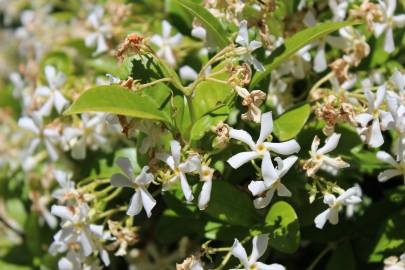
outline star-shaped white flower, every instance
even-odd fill
[[[157,157],[160,161],[161,160],[166,163],[174,173],[174,177],[170,179],[167,183],[164,183],[163,189],[165,190],[171,185],[175,183],[180,180],[181,187],[184,195],[187,201],[192,201],[194,197],[193,196],[191,189],[189,185],[185,174],[191,172],[196,171],[200,168],[201,160],[196,156],[192,156],[181,164],[181,144],[177,141],[173,140],[170,142],[171,148],[171,155],[165,154],[158,154]]]
[[[60,187],[60,188],[55,189],[52,193],[52,197],[62,202],[66,201],[67,200],[74,199],[78,194],[77,190],[75,188],[75,183],[71,180],[72,174],[68,172],[60,170],[55,170],[54,169],[53,174],[58,183]]]
[[[240,22],[240,29],[237,36],[236,41],[238,44],[245,48],[247,52],[246,53],[242,55],[242,60],[249,64],[253,65],[256,70],[260,71],[264,71],[264,67],[261,62],[258,61],[252,54],[253,51],[261,47],[262,47],[262,43],[258,41],[254,40],[250,42],[249,41],[248,30],[247,26],[247,22],[248,21],[244,20]]]
[[[277,191],[278,196],[284,196],[288,197],[291,196],[291,193],[284,184],[281,183],[281,178],[286,174],[296,161],[298,159],[297,156],[291,156],[283,160],[278,157],[275,159],[277,163],[277,169],[273,168],[273,166],[269,165],[271,162],[269,154],[265,154],[262,164],[262,173],[263,181],[252,181],[248,187],[251,192],[253,196],[258,196],[254,201],[255,208],[260,209],[266,207],[271,201],[273,197],[275,192]]]
[[[79,127],[66,127],[63,132],[63,137],[68,148],[71,148],[71,154],[74,159],[82,160],[86,158],[87,147],[89,146],[91,150],[96,150],[100,148],[104,149],[108,149],[109,145],[108,140],[105,135],[104,114],[99,113],[92,115],[86,113],[81,115],[81,121]]]
[[[133,188],[135,192],[131,199],[127,212],[128,215],[133,216],[139,214],[144,207],[148,217],[152,216],[151,215],[151,211],[156,204],[156,202],[152,195],[148,192],[147,188],[154,178],[153,174],[147,172],[149,168],[148,166],[144,166],[138,176],[134,176],[134,170],[129,159],[125,157],[121,157],[117,159],[116,163],[126,175],[120,173],[114,174],[111,178],[111,184],[116,187],[126,187]]]
[[[209,167],[210,166],[202,165],[199,171],[200,171],[200,179],[203,183],[203,184],[198,200],[198,206],[200,210],[204,210],[207,207],[210,200],[212,185],[212,179],[214,171],[215,170]]]
[[[356,204],[361,202],[361,190],[357,187],[351,187],[336,198],[333,194],[328,194],[324,196],[324,203],[329,205],[329,208],[317,216],[314,221],[317,228],[322,229],[327,221],[334,225],[338,224],[339,218],[339,212],[344,205],[350,205]]]
[[[111,27],[109,24],[102,24],[101,21],[104,14],[104,10],[101,6],[97,6],[92,13],[88,16],[87,20],[91,25],[94,28],[95,32],[91,33],[85,37],[85,46],[90,47],[96,45],[96,51],[92,55],[95,56],[107,51],[108,51],[108,46],[106,40],[111,35],[110,31]]]
[[[67,106],[70,102],[61,94],[60,87],[64,84],[65,80],[65,76],[62,72],[58,72],[54,66],[47,65],[45,68],[45,75],[49,86],[38,86],[35,92],[38,95],[49,98],[39,110],[39,114],[43,116],[49,116],[51,112],[54,106],[59,114],[62,112],[63,108]]]
[[[278,143],[264,142],[271,133],[273,129],[272,113],[268,112],[261,115],[261,128],[259,137],[255,144],[250,134],[243,130],[239,130],[231,128],[229,132],[229,137],[241,141],[246,144],[250,147],[251,151],[243,152],[237,154],[228,159],[227,162],[235,169],[250,161],[266,155],[270,155],[270,151],[276,152],[276,153],[284,155],[288,155],[299,152],[300,148],[299,144],[294,139],[284,142]],[[269,162],[268,166],[272,166],[274,171],[273,163]]]
[[[59,155],[55,145],[60,136],[56,130],[51,128],[45,128],[43,124],[42,116],[37,113],[33,113],[31,118],[26,116],[19,119],[18,124],[21,128],[25,129],[31,132],[35,135],[31,140],[27,149],[26,156],[28,157],[32,156],[35,151],[38,147],[41,141],[43,142],[50,158],[54,161],[58,160]],[[23,166],[27,169],[31,167],[29,163],[29,158],[24,162]]]
[[[236,238],[232,247],[232,255],[239,259],[243,266],[243,268],[238,269],[253,270],[285,270],[285,267],[279,264],[272,264],[268,265],[257,261],[265,252],[267,248],[269,239],[267,235],[263,235],[255,236],[252,241],[253,246],[251,255],[248,258],[246,251],[239,241]],[[229,269],[232,270],[238,270],[236,269]]]
[[[391,114],[387,112],[380,109],[381,105],[385,98],[386,90],[384,86],[378,87],[376,95],[373,94],[369,89],[371,83],[367,80],[363,81],[364,93],[368,101],[368,109],[366,113],[361,113],[355,116],[355,119],[361,126],[358,131],[362,139],[366,142],[372,147],[379,147],[384,143],[384,139],[382,135],[381,129],[385,130],[393,122],[393,118]],[[371,122],[371,125],[368,124]]]
[[[173,52],[172,48],[180,43],[182,39],[182,35],[179,33],[173,36],[170,36],[172,27],[168,21],[164,20],[162,22],[162,34],[161,36],[156,34],[151,37],[150,41],[154,44],[160,48],[157,52],[157,56],[165,59],[169,65],[174,66],[176,65],[176,59],[173,53]]]
[[[384,182],[396,176],[402,175],[405,183],[405,168],[404,153],[400,153],[399,156],[399,161],[395,161],[393,157],[391,155],[384,151],[378,151],[376,157],[380,160],[392,166],[394,168],[392,169],[388,169],[382,172],[378,175],[378,179],[380,182]]]
[[[385,32],[384,44],[383,47],[386,52],[390,53],[394,51],[395,47],[393,33],[393,28],[401,28],[405,26],[405,14],[394,16],[395,11],[397,2],[396,0],[387,0],[383,1],[379,1],[380,6],[382,10],[384,17],[382,22],[374,23],[374,33],[377,38],[381,36]]]
[[[331,134],[325,141],[325,145],[318,149],[320,142],[320,140],[316,135],[312,143],[310,152],[310,159],[305,162],[304,167],[307,172],[307,176],[312,176],[320,169],[324,170],[334,175],[336,175],[339,169],[349,167],[350,165],[342,160],[340,157],[333,158],[326,155],[328,153],[334,150],[337,146],[340,139],[341,135],[336,133]]]

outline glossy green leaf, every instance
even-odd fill
[[[208,206],[205,210],[205,213],[225,223],[233,225],[246,226],[246,227],[251,226],[258,221],[258,217],[255,208],[254,208],[251,200],[247,194],[242,192],[238,190],[228,182],[218,180],[214,180],[211,195],[211,199]]]
[[[190,140],[198,140],[202,138],[203,136],[220,122],[225,120],[228,116],[229,112],[228,108],[224,106],[217,110],[209,114],[204,116],[197,121],[196,121],[192,127],[190,136]]]
[[[158,120],[166,122],[170,122],[170,116],[161,111],[161,106],[166,104],[159,104],[159,101],[153,98],[149,95],[141,92],[136,93],[127,89],[127,88],[116,85],[111,85],[109,86],[98,86],[90,89],[84,92],[63,114],[67,115],[88,112],[106,112],[123,115],[152,120]],[[157,89],[161,85],[156,85],[150,88],[153,89]]]
[[[305,124],[309,117],[311,112],[310,104],[305,104],[294,108],[286,112],[279,117],[274,121],[274,133],[280,141],[285,141],[296,137],[299,133]]]
[[[280,201],[274,204],[270,209],[266,216],[265,221],[264,232],[269,233],[270,241],[270,246],[282,252],[289,253],[294,253],[298,249],[300,242],[300,227],[296,213],[292,206],[286,202]]]
[[[256,72],[252,79],[251,83],[251,87],[255,86],[262,80],[268,77],[272,70],[273,70],[283,62],[285,61],[300,49],[306,45],[326,35],[346,26],[356,24],[356,22],[350,21],[343,22],[330,22],[320,23],[312,27],[303,30],[297,33],[291,37],[286,39],[284,45],[281,46],[274,51],[266,62],[265,71],[261,72]]]
[[[206,9],[200,5],[191,1],[187,0],[172,0],[176,3],[185,9],[189,13],[200,21],[202,25],[207,31],[208,42],[213,43],[221,48],[226,47],[229,43],[227,38],[227,34],[223,28],[220,22]]]

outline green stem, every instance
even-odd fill
[[[195,113],[192,103],[192,99],[190,95],[188,95],[186,96],[187,102],[187,107],[188,105],[191,121],[191,123],[195,123],[196,119]]]
[[[306,270],[313,270],[319,262],[327,253],[333,249],[333,247],[334,246],[330,245],[320,253],[315,259],[312,263]]]

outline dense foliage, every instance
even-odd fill
[[[20,270],[37,269],[74,270],[78,269],[187,270],[216,269],[276,270],[291,269],[370,269],[405,270],[405,80],[405,2],[400,0],[363,1],[357,0],[168,0],[164,1],[140,0],[50,0],[0,0],[0,269]]]

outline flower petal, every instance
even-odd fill
[[[185,197],[188,202],[192,201],[194,197],[193,196],[191,189],[187,181],[186,177],[184,173],[180,173],[180,181],[182,190]]]
[[[139,190],[141,197],[141,198],[143,206],[147,214],[148,218],[150,218],[152,209],[153,209],[156,204],[156,201],[150,193],[143,187],[139,188]]]
[[[257,144],[263,143],[266,139],[271,133],[273,129],[273,125],[272,112],[268,112],[261,115],[261,126],[259,138],[257,142]]]
[[[251,151],[247,152],[242,152],[235,155],[228,159],[227,162],[235,169],[239,168],[241,166],[246,163],[259,157],[259,154],[255,151]]]
[[[340,139],[341,135],[341,134],[334,133],[328,137],[325,141],[325,145],[318,150],[317,152],[322,155],[330,152],[336,148]]]
[[[255,144],[250,134],[243,130],[239,130],[231,128],[229,132],[229,137],[243,142],[249,146],[252,150],[255,150]]]
[[[252,243],[252,252],[249,258],[249,264],[253,264],[254,263],[264,254],[267,248],[269,238],[267,234],[261,234],[263,235],[256,236],[253,238]]]
[[[389,169],[382,172],[378,175],[378,181],[380,182],[384,182],[396,176],[401,175],[402,175],[402,172],[396,169]]]
[[[126,157],[119,157],[118,159],[117,157],[116,163],[121,169],[128,177],[128,178],[132,179],[132,178],[134,175],[134,173],[132,165],[130,160]]]
[[[116,173],[111,176],[111,178],[110,182],[112,186],[117,187],[133,187],[132,182],[125,176],[120,173]]]
[[[141,193],[138,191],[137,190],[131,198],[128,209],[127,210],[127,215],[132,216],[136,215],[140,213],[142,209],[142,202]]]
[[[324,211],[317,216],[316,217],[314,221],[315,222],[315,226],[319,229],[322,229],[324,226],[329,217],[330,209],[328,209]]]
[[[210,200],[212,185],[212,180],[207,180],[209,181],[205,181],[202,187],[201,191],[199,195],[198,202],[198,206],[200,210],[204,210],[207,207]]]
[[[298,153],[300,151],[300,147],[296,140],[293,139],[285,142],[277,143],[272,143],[266,142],[265,145],[268,150],[275,152],[279,154],[285,155],[289,155],[294,153]]]
[[[245,249],[244,248],[237,239],[235,239],[231,250],[232,251],[232,255],[239,259],[245,268],[245,269],[249,269],[249,266],[247,254]]]

